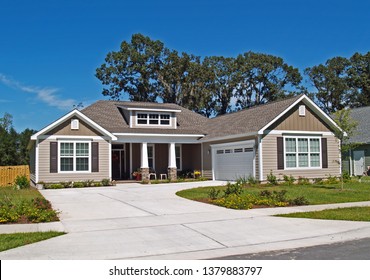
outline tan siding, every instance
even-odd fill
[[[53,140],[47,139],[39,142],[39,182],[49,182],[72,181],[95,180],[101,180],[105,178],[109,178],[109,143],[104,140],[99,140],[99,158],[99,172],[83,173],[50,173],[50,144]]]
[[[66,121],[56,127],[47,133],[47,135],[54,135],[75,136],[102,136],[102,134],[97,131],[80,119],[79,120],[79,129],[77,130],[72,130],[71,127],[71,119],[79,119],[75,117],[72,117]]]
[[[263,159],[263,176],[265,180],[270,171],[279,178],[282,179],[283,175],[291,175],[296,178],[300,177],[298,176],[309,178],[324,178],[329,175],[336,176],[340,175],[339,164],[340,157],[339,156],[339,141],[333,136],[323,136],[327,138],[328,152],[328,168],[322,169],[314,169],[286,170],[277,170],[277,137],[282,135],[268,135],[263,138],[262,142]]]
[[[306,116],[299,116],[299,105],[303,104],[299,104],[293,108],[284,117],[271,127],[268,129],[281,130],[289,130],[312,131],[331,131],[324,122],[322,122],[318,116],[306,106]]]
[[[202,173],[203,171],[203,176],[210,179],[212,178],[212,160],[211,145],[216,144],[229,143],[243,141],[252,140],[257,138],[253,137],[242,137],[240,138],[236,138],[232,139],[215,141],[203,143],[203,168]],[[258,174],[258,168],[254,171],[256,172],[256,177]],[[257,158],[256,160],[256,165],[257,163]]]

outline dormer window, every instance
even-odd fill
[[[161,125],[165,126],[169,126],[171,117],[170,114],[162,113],[161,114],[157,113],[138,113],[137,116],[137,125],[142,125],[157,126],[161,126]]]

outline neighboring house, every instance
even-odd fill
[[[343,162],[343,170],[344,170],[350,173],[350,175],[362,175],[367,170],[367,166],[370,166],[370,106],[368,107],[364,107],[352,109],[350,115],[353,120],[357,122],[357,126],[356,131],[352,137],[350,137],[349,142],[354,144],[354,148],[347,153],[344,157]]]
[[[177,105],[171,104],[118,101],[99,101],[80,111],[74,110],[49,125],[31,137],[31,170],[33,182],[50,182],[88,180],[100,180],[104,178],[110,178],[118,180],[130,179],[134,171],[140,169],[144,180],[149,179],[149,173],[166,174],[169,179],[174,179],[180,170],[200,170],[203,176],[215,180],[234,180],[239,177],[252,177],[265,182],[270,171],[281,179],[284,174],[296,177],[321,178],[331,175],[337,176],[341,173],[339,143],[332,132],[337,126],[334,121],[320,109],[305,94],[294,97],[251,108],[209,119]]]

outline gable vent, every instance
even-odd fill
[[[79,128],[79,120],[77,119],[72,119],[71,122],[71,129],[74,130],[78,130]]]
[[[299,116],[305,116],[306,114],[306,109],[305,105],[300,105],[299,108]]]

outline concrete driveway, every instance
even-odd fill
[[[184,199],[174,195],[178,190],[200,186],[219,185],[226,182],[199,182],[191,183],[153,185],[125,184],[112,187],[77,189],[47,190],[40,191],[52,203],[54,208],[61,211],[60,218],[66,235],[0,253],[0,259],[207,259],[225,256],[318,245],[361,238],[370,236],[370,223],[358,222],[311,220],[272,217],[273,214],[328,208],[335,208],[339,205],[291,207],[248,210],[244,211],[227,209]],[[370,205],[370,202],[343,205],[341,206],[360,205]]]

